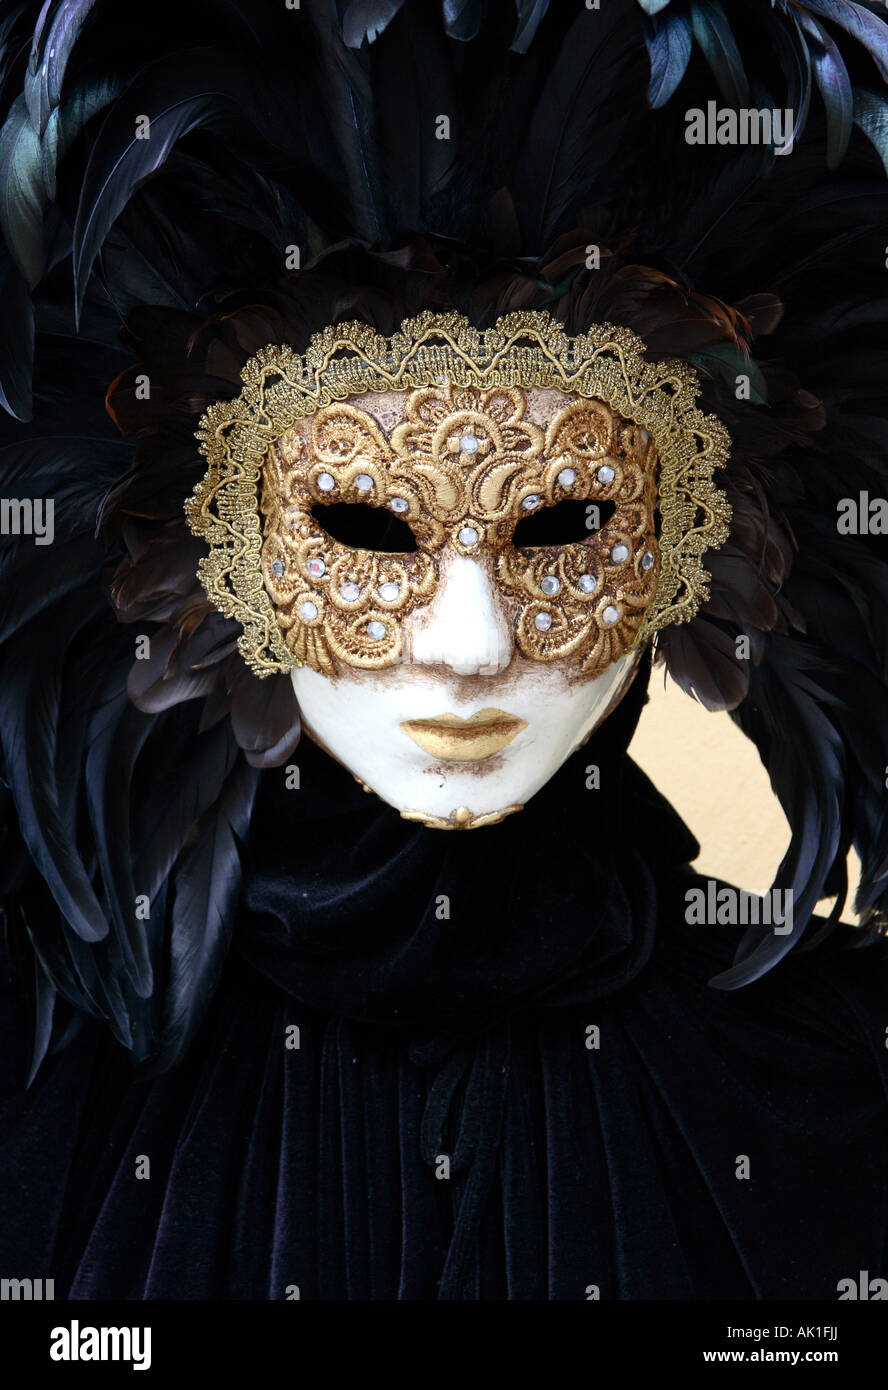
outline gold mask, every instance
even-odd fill
[[[516,646],[526,657],[543,662],[569,657],[583,678],[591,678],[668,623],[687,621],[709,593],[701,554],[726,539],[730,509],[712,474],[728,457],[725,427],[693,405],[699,388],[694,370],[682,362],[646,363],[641,340],[627,330],[600,325],[572,340],[546,313],[512,313],[481,334],[463,316],[425,314],[406,322],[392,339],[381,338],[363,324],[346,323],[316,336],[303,358],[286,348],[265,348],[245,366],[242,396],[207,411],[198,436],[210,468],[187,505],[188,523],[212,546],[199,571],[209,597],[223,613],[242,622],[241,651],[259,676],[305,664],[332,675],[337,663],[377,670],[402,658],[404,619],[434,598],[442,556],[449,550],[486,564],[512,615]],[[417,549],[395,554],[345,545],[324,530],[324,508],[336,503],[386,508],[411,528]],[[611,503],[614,515],[585,539],[562,545],[515,545],[513,532],[522,519],[569,500],[594,509]]]

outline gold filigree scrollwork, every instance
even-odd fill
[[[186,506],[189,525],[211,545],[199,571],[211,602],[244,625],[239,648],[260,676],[304,663],[332,673],[336,660],[373,670],[400,659],[405,617],[434,594],[439,556],[445,545],[463,554],[490,555],[497,582],[514,607],[516,643],[524,655],[543,662],[573,655],[591,675],[665,625],[690,619],[709,592],[702,554],[726,539],[731,509],[712,476],[728,456],[728,436],[720,421],[697,410],[698,380],[692,368],[681,362],[646,363],[642,341],[629,331],[603,324],[573,339],[546,313],[517,313],[478,333],[460,314],[419,315],[388,340],[361,324],[343,324],[317,335],[301,358],[286,348],[265,348],[244,367],[242,396],[208,409],[197,432],[209,469]],[[341,545],[322,528],[323,508],[332,501],[363,502],[397,512],[413,528],[418,550],[392,556]],[[585,542],[556,547],[515,548],[511,535],[523,514],[568,498],[614,503],[614,516]],[[567,403],[540,424],[528,416],[529,390],[561,392]],[[400,417],[384,425],[369,408],[371,401],[404,392]]]

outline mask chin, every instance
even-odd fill
[[[571,661],[544,664],[516,656],[505,670],[494,676],[461,676],[441,666],[427,668],[407,662],[376,672],[344,667],[332,678],[305,665],[290,674],[306,732],[360,782],[405,816],[435,828],[469,828],[495,823],[523,807],[614,709],[632,681],[642,652],[636,650],[625,654],[594,678],[579,681]]]

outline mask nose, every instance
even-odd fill
[[[485,563],[472,560],[453,551],[444,551],[438,588],[432,603],[411,618],[413,661],[420,664],[445,665],[458,675],[493,675],[506,669],[513,655],[512,631],[500,596],[492,582]]]

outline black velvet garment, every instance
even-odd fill
[[[622,706],[519,815],[473,833],[432,831],[402,820],[307,742],[297,752],[302,788],[286,790],[283,769],[265,775],[248,847],[249,869],[235,944],[203,1029],[184,1064],[157,1078],[134,1076],[125,1054],[95,1022],[47,1062],[29,1092],[23,1089],[30,1043],[28,1011],[13,992],[4,1007],[3,1141],[0,1267],[56,1280],[57,1298],[287,1299],[356,1300],[835,1298],[839,1279],[886,1270],[888,1115],[885,1096],[886,967],[883,955],[849,950],[843,938],[786,960],[760,982],[731,994],[706,983],[730,961],[742,928],[687,925],[684,893],[701,882],[687,866],[696,843],[624,752],[644,694],[641,681]],[[587,788],[588,765],[600,766],[600,788]]]

